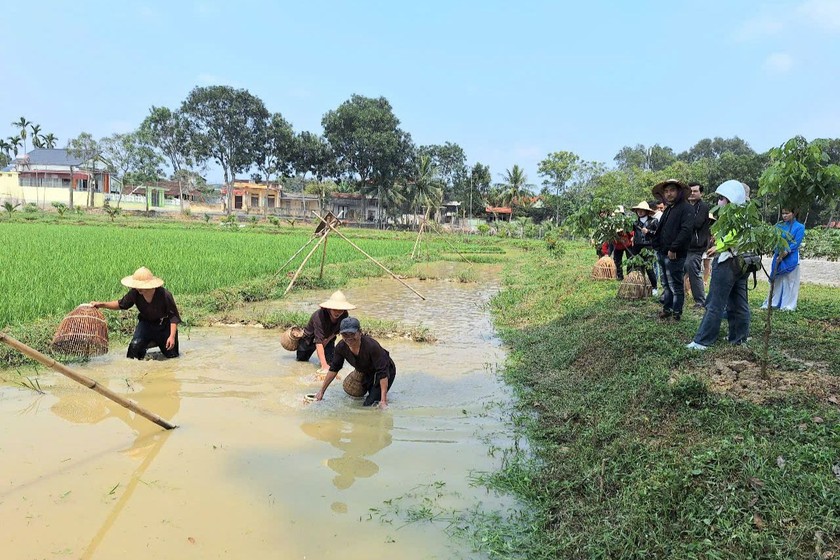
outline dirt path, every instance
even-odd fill
[[[840,287],[840,261],[831,261],[816,259],[800,259],[801,275],[801,282],[804,283],[827,285]],[[759,276],[765,281],[768,279],[761,273]],[[765,266],[770,263],[765,258]]]

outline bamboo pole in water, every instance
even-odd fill
[[[395,274],[383,265],[340,232],[334,225],[329,223],[325,220],[316,212],[312,210],[312,213],[316,216],[333,232],[334,232],[356,249],[402,284],[409,289],[423,300],[427,299],[406,283]]]
[[[298,276],[302,269],[322,242],[324,242],[326,238],[326,233],[318,241],[304,259],[294,274],[288,286],[283,295],[285,296],[292,288]]]
[[[424,220],[421,224],[418,233],[410,258],[413,260],[415,258],[415,254],[419,245],[420,240],[425,226],[427,222]]]
[[[285,267],[297,257],[316,237],[312,237],[290,258],[275,272],[274,278],[276,278]]]
[[[0,331],[0,340],[15,349],[27,356],[108,398],[114,402],[168,430],[178,427],[159,416],[141,407],[136,403],[123,397],[104,387],[96,381],[77,372],[34,349]]]

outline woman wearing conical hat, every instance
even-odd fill
[[[144,359],[147,348],[157,345],[166,358],[179,357],[179,348],[177,327],[181,320],[174,298],[170,292],[162,287],[165,281],[155,276],[147,267],[141,267],[130,276],[124,277],[120,282],[129,289],[128,293],[119,300],[106,302],[94,301],[89,303],[94,307],[115,310],[126,310],[135,305],[139,313],[138,323],[127,351],[127,358]]]
[[[296,356],[297,361],[308,361],[314,352],[319,360],[321,374],[329,371],[329,365],[333,358],[336,338],[339,332],[341,320],[348,316],[348,311],[357,307],[349,302],[341,291],[335,291],[330,298],[319,305],[319,309],[314,312],[304,330],[303,336],[299,341]]]

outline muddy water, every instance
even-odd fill
[[[180,341],[184,355],[176,360],[127,361],[123,348],[74,368],[180,425],[169,433],[63,377],[41,369],[39,380],[46,396],[8,382],[0,386],[0,538],[3,559],[58,558],[108,559],[161,558],[382,558],[476,558],[467,543],[449,536],[447,522],[407,522],[400,511],[425,505],[438,512],[507,509],[511,503],[469,485],[469,473],[497,467],[487,448],[508,442],[498,404],[510,398],[491,370],[504,354],[493,334],[485,304],[497,287],[487,280],[474,284],[416,280],[409,283],[428,298],[426,303],[393,280],[376,280],[346,288],[347,299],[359,305],[358,316],[388,318],[427,325],[441,340],[433,345],[382,339],[399,368],[387,410],[365,409],[334,382],[322,403],[304,404],[303,395],[318,389],[314,363],[298,363],[278,345],[278,332],[246,328],[194,329]],[[309,309],[329,293],[298,294],[283,305]],[[20,379],[14,372],[5,372],[0,377]]]

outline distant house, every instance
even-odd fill
[[[232,209],[237,210],[256,211],[273,213],[282,194],[282,185],[277,182],[264,183],[247,180],[234,180],[232,185],[233,193]],[[228,186],[222,187],[222,204],[223,208],[226,203],[228,191]]]
[[[507,220],[510,221],[512,214],[512,207],[495,207],[489,206],[484,209],[487,214],[488,221],[496,221],[507,216]]]
[[[85,161],[71,155],[67,149],[47,149],[39,148],[31,151],[14,159],[12,166],[19,175],[20,187],[57,188],[68,189],[72,180],[74,190],[85,191],[92,187],[94,191],[106,193],[119,192],[119,183],[112,180],[111,174],[104,169],[105,165],[100,161]]]
[[[350,222],[361,223],[368,222],[372,223],[377,221],[378,214],[378,199],[373,196],[351,193],[334,192],[330,196],[327,209],[344,222]]]
[[[120,185],[106,170],[103,162],[94,160],[86,161],[73,156],[65,149],[45,149],[39,148],[17,157],[3,171],[1,197],[24,203],[33,203],[45,206],[53,202],[70,203],[70,191],[83,191],[87,194],[75,203],[84,202],[90,190],[94,191],[93,202],[96,207],[102,205],[106,194],[119,191]]]

